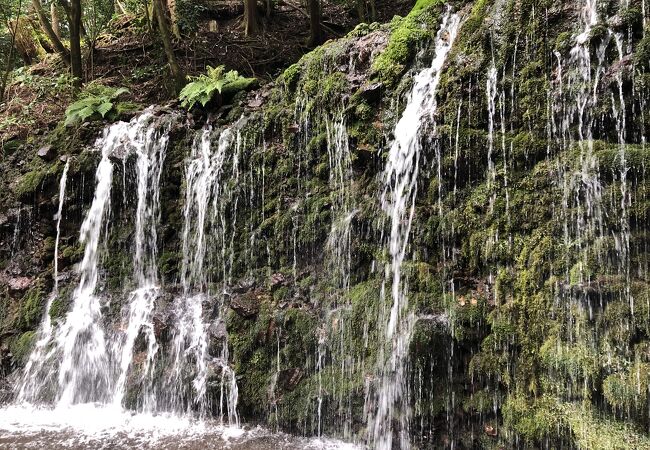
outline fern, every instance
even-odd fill
[[[198,102],[204,107],[214,98],[215,94],[228,95],[238,91],[248,89],[256,82],[256,78],[247,78],[240,76],[238,72],[234,70],[226,72],[224,66],[219,66],[215,68],[208,66],[207,73],[192,78],[193,81],[187,84],[181,91],[179,97],[182,106],[188,109],[192,109]]]
[[[109,113],[114,112],[116,107],[115,100],[122,94],[129,92],[126,88],[112,88],[97,84],[93,85],[89,85],[81,95],[80,99],[70,105],[66,110],[65,115],[66,115],[65,126],[71,126],[95,118],[106,118]]]

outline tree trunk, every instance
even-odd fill
[[[68,0],[58,0],[58,4],[64,9],[69,24],[71,21],[71,9],[70,4],[66,1]],[[85,28],[82,21],[80,28],[80,34],[83,39],[86,35],[86,33]]]
[[[170,23],[171,25],[171,30],[173,34],[177,39],[181,39],[180,30],[178,22],[178,17],[176,0],[167,0],[167,8],[169,12]]]
[[[257,14],[257,0],[244,0],[244,27],[245,35],[249,36],[257,33],[258,29]]]
[[[58,38],[61,39],[60,26],[60,20],[57,8],[55,3],[51,3],[50,8],[50,14],[53,31]]]
[[[11,45],[8,53],[6,62],[5,71],[0,82],[0,104],[4,101],[5,96],[5,92],[7,85],[10,73],[13,68],[14,50],[15,46],[21,18],[22,6],[22,0],[19,0],[18,5],[18,11],[13,30],[12,32],[11,28],[9,23],[8,28],[10,32],[11,36]]]
[[[371,19],[374,22],[378,21],[377,20],[376,0],[369,0],[370,11]]]
[[[81,34],[80,36],[82,10],[81,9],[81,0],[72,0],[70,6],[71,13],[70,22],[70,44],[71,70],[75,87],[81,87],[83,80],[83,71],[81,49]]]
[[[320,0],[308,0],[308,5],[310,21],[310,36],[308,46],[315,46],[319,45],[322,41],[321,15]]]
[[[6,68],[4,72],[0,81],[0,103],[4,102],[6,86],[8,82],[9,76],[13,68],[14,49],[13,42],[9,50],[6,61]]]
[[[40,0],[32,0],[32,4],[37,15],[42,29],[56,50],[62,57],[64,61],[67,65],[70,65],[70,53],[66,47],[62,43],[55,33],[46,15]]]
[[[173,48],[171,38],[171,34],[166,16],[165,15],[165,6],[163,2],[165,0],[153,0],[154,10],[158,25],[159,30],[167,58],[172,76],[174,80],[174,88],[177,93],[180,91],[185,83],[185,77],[176,59]]]
[[[357,11],[358,17],[360,22],[365,22],[366,19],[365,14],[365,0],[356,0]]]

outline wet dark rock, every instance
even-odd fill
[[[210,387],[220,387],[221,385],[222,378],[224,374],[224,370],[227,366],[222,358],[213,358],[207,362],[207,385]]]
[[[383,31],[375,31],[364,36],[357,40],[354,45],[352,51],[357,54],[357,61],[363,64],[368,64],[380,53],[388,46],[388,34]]]
[[[109,156],[110,160],[116,163],[121,164],[128,160],[131,155],[131,150],[124,142],[124,145],[120,145],[119,147],[115,147],[113,151]]]
[[[381,91],[384,84],[380,82],[372,83],[363,85],[360,89],[359,92],[362,97],[369,102],[373,103],[379,101],[381,98]]]
[[[617,78],[618,74],[622,76],[623,80],[628,80],[632,77],[633,73],[634,65],[633,55],[627,55],[619,60],[613,63],[609,68],[604,77],[603,81],[603,85],[615,85],[618,90],[618,88],[616,85],[618,83]]]
[[[28,277],[20,276],[22,277],[14,277],[7,280],[7,285],[11,294],[19,294],[23,293],[29,289],[33,283],[33,279]]]
[[[256,97],[248,101],[248,107],[254,109],[256,109],[262,106],[263,102],[263,98],[260,96],[256,96]]]
[[[271,276],[270,283],[272,289],[285,285],[286,281],[286,277],[281,273],[276,273],[272,275]]]
[[[154,335],[158,341],[166,341],[169,335],[170,329],[170,323],[172,323],[168,315],[161,313],[156,313],[153,318],[153,325]]]
[[[56,156],[56,151],[52,145],[45,145],[38,150],[37,155],[42,159],[49,162],[53,160]]]
[[[255,316],[259,313],[261,301],[267,295],[259,290],[257,291],[250,291],[240,295],[235,296],[231,299],[230,306],[238,315],[244,318],[251,318]]]
[[[249,291],[250,290],[255,286],[255,280],[251,279],[247,279],[249,280],[243,280],[239,281],[239,283],[231,289],[233,294],[242,294]]]
[[[215,348],[219,344],[224,342],[228,335],[226,325],[223,320],[216,320],[211,323],[208,327],[207,332],[210,343],[210,348]]]
[[[281,370],[278,374],[277,386],[281,389],[287,391],[293,391],[298,385],[302,379],[304,375],[304,371],[300,368],[291,368],[289,369]]]
[[[28,277],[17,277],[15,278],[10,278],[7,283],[10,292],[23,292],[27,290],[32,284],[33,280]]]

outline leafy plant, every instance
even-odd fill
[[[122,94],[129,92],[126,88],[112,88],[97,84],[87,86],[87,88],[82,93],[80,99],[70,105],[66,110],[65,115],[66,115],[65,126],[70,126],[94,118],[105,118],[111,113],[116,113],[116,104],[115,100]]]
[[[240,76],[238,72],[234,70],[226,72],[224,66],[214,68],[207,66],[207,73],[192,78],[193,81],[186,85],[181,91],[179,96],[182,106],[191,109],[198,103],[205,107],[215,96],[218,92],[222,97],[250,87],[256,82],[256,78],[248,78]]]

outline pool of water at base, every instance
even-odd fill
[[[123,409],[86,404],[63,408],[48,409],[29,406],[6,406],[0,409],[0,449],[70,449],[74,450],[89,449],[154,449],[159,450],[186,449],[190,450],[219,449],[247,450],[306,449],[350,450],[362,448],[352,444],[325,438],[304,438],[271,431],[261,427],[231,427],[208,421],[198,421],[169,414],[134,414]]]

